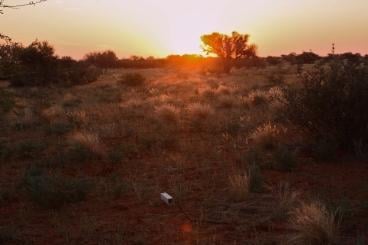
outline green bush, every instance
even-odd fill
[[[365,147],[368,143],[368,113],[364,113],[368,105],[368,66],[360,64],[350,63],[346,61],[342,62],[336,61],[325,66],[319,65],[311,72],[303,75],[303,82],[301,88],[289,87],[285,89],[285,98],[286,106],[285,108],[286,116],[290,121],[311,133],[315,139],[320,139],[332,142],[336,142],[337,148],[353,151],[354,142],[361,142]]]
[[[90,188],[90,186],[85,180],[77,179],[64,178],[60,176],[52,175],[48,175],[37,169],[31,169],[26,172],[24,179],[24,184],[26,192],[31,201],[43,208],[52,209],[57,209],[67,204],[75,203],[80,202],[85,200]]]

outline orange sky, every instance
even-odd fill
[[[332,42],[336,42],[337,52],[343,52],[350,51],[355,52],[368,53],[368,0],[256,0],[180,0],[49,0],[41,5],[14,10],[7,10],[4,15],[0,15],[0,32],[8,35],[17,41],[28,43],[37,38],[41,40],[48,40],[53,44],[60,55],[69,55],[79,58],[89,51],[112,49],[120,56],[140,55],[145,56],[164,56],[174,53],[200,53],[200,35],[216,31],[229,33],[234,30],[252,35],[250,40],[259,45],[259,55],[278,55],[292,52],[313,51],[324,55],[330,51]],[[17,0],[8,0],[8,2],[22,2]]]

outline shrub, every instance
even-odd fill
[[[249,139],[250,139],[254,142],[255,146],[263,150],[272,150],[276,148],[279,144],[279,139],[281,132],[280,128],[275,125],[273,125],[270,122],[258,127],[249,137]]]
[[[127,73],[120,78],[119,83],[123,85],[134,87],[138,86],[142,86],[145,83],[146,79],[144,76],[139,73]]]
[[[338,147],[349,151],[353,151],[354,142],[361,142],[366,146],[368,143],[368,114],[364,112],[368,105],[368,67],[347,62],[337,62],[337,61],[325,66],[317,66],[314,71],[304,74],[303,79],[302,88],[290,87],[285,89],[286,108],[285,106],[286,116],[290,121],[311,133],[317,139],[326,139],[329,141],[336,142]]]
[[[268,101],[268,98],[266,93],[262,91],[258,90],[254,90],[249,93],[247,97],[244,98],[244,103],[249,106],[254,105],[252,106],[257,106],[266,105]]]
[[[299,193],[295,191],[292,191],[289,184],[285,182],[280,182],[274,191],[277,199],[277,203],[275,209],[274,208],[275,216],[278,218],[283,219],[289,216],[290,212],[295,208],[298,203],[298,201]]]
[[[177,123],[179,120],[179,112],[180,112],[178,108],[172,105],[168,105],[166,104],[164,105],[163,105],[156,107],[156,112],[165,122],[170,123]]]
[[[53,84],[62,85],[73,85],[86,83],[95,81],[101,72],[94,67],[91,67],[88,63],[76,61],[69,57],[60,58],[55,55],[53,47],[47,42],[34,41],[29,46],[25,47],[19,44],[6,44],[0,46],[0,55],[2,58],[0,64],[0,73],[3,73],[6,78],[8,78],[13,86],[45,86]]]
[[[89,190],[89,185],[85,180],[64,178],[60,176],[53,176],[44,174],[40,171],[36,169],[31,169],[26,172],[24,179],[24,183],[25,189],[31,201],[35,203],[41,207],[49,209],[56,209],[61,207],[67,204],[80,202],[85,200]]]
[[[293,238],[292,236],[291,243],[294,244],[305,244],[326,245],[337,244],[338,235],[339,223],[337,212],[328,211],[326,207],[322,204],[318,202],[314,203],[309,204],[303,203],[301,207],[292,212],[291,222],[292,226],[297,232]]]
[[[115,68],[119,67],[119,60],[115,53],[113,51],[107,50],[108,51],[100,52],[95,52],[87,54],[84,59],[88,64],[91,64],[97,67],[106,69],[109,68]]]

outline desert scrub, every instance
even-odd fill
[[[199,131],[203,131],[210,128],[208,128],[209,124],[209,119],[215,114],[214,110],[210,105],[206,104],[196,103],[192,103],[187,106],[187,110],[189,121],[190,126],[192,130]]]
[[[139,73],[128,73],[122,76],[121,77],[118,82],[123,85],[134,87],[141,86],[145,84],[146,80],[146,78],[142,75]]]
[[[267,92],[259,90],[253,90],[245,97],[243,97],[243,103],[244,105],[249,107],[256,106],[263,106],[267,105],[268,101],[268,97]]]
[[[354,151],[354,142],[361,141],[363,146],[368,146],[368,114],[363,112],[368,106],[368,69],[367,65],[359,65],[348,61],[344,62],[334,61],[326,65],[318,65],[310,72],[303,75],[301,88],[294,86],[288,86],[284,91],[286,104],[285,109],[285,115],[291,122],[310,133],[316,139],[327,139],[337,143],[338,148],[352,152]]]
[[[75,203],[80,202],[85,200],[90,188],[90,187],[87,181],[82,179],[73,179],[56,175],[49,175],[44,173],[38,169],[29,169],[25,174],[23,183],[26,192],[30,200],[36,204],[43,208],[50,209],[57,209],[62,207],[67,204]]]
[[[297,233],[290,239],[291,244],[304,244],[327,245],[338,244],[338,235],[340,220],[337,211],[333,212],[328,210],[322,203],[318,202],[311,203],[302,203],[302,205],[294,210],[291,215],[291,219],[290,219],[292,227]]]
[[[262,150],[270,151],[275,149],[279,144],[281,134],[283,129],[269,122],[265,124],[258,127],[250,134],[249,139],[254,145]]]
[[[74,143],[81,145],[88,149],[94,155],[98,155],[102,156],[104,155],[106,150],[104,145],[103,145],[99,136],[97,133],[90,132],[84,131],[76,131],[69,135],[70,140]]]
[[[155,109],[156,114],[166,123],[170,123],[174,124],[178,123],[180,114],[180,110],[176,107],[174,105],[166,104],[165,105],[157,106]]]
[[[276,205],[274,209],[274,217],[282,220],[289,217],[290,213],[296,208],[299,203],[299,194],[298,192],[291,189],[289,183],[285,182],[281,182],[272,191],[276,198]]]

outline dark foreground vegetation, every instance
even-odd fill
[[[252,55],[235,59],[220,59],[195,56],[173,56],[163,59],[133,57],[121,60],[111,51],[90,53],[81,61],[57,57],[49,43],[36,41],[27,47],[7,41],[0,48],[0,75],[4,81],[0,85],[0,243],[11,244],[193,244],[365,244],[368,231],[368,184],[367,180],[368,114],[364,112],[368,105],[368,58],[360,55],[346,54],[321,57],[312,53],[292,54],[280,57],[263,58]],[[169,192],[174,198],[174,204],[168,207],[158,199],[161,192]]]

